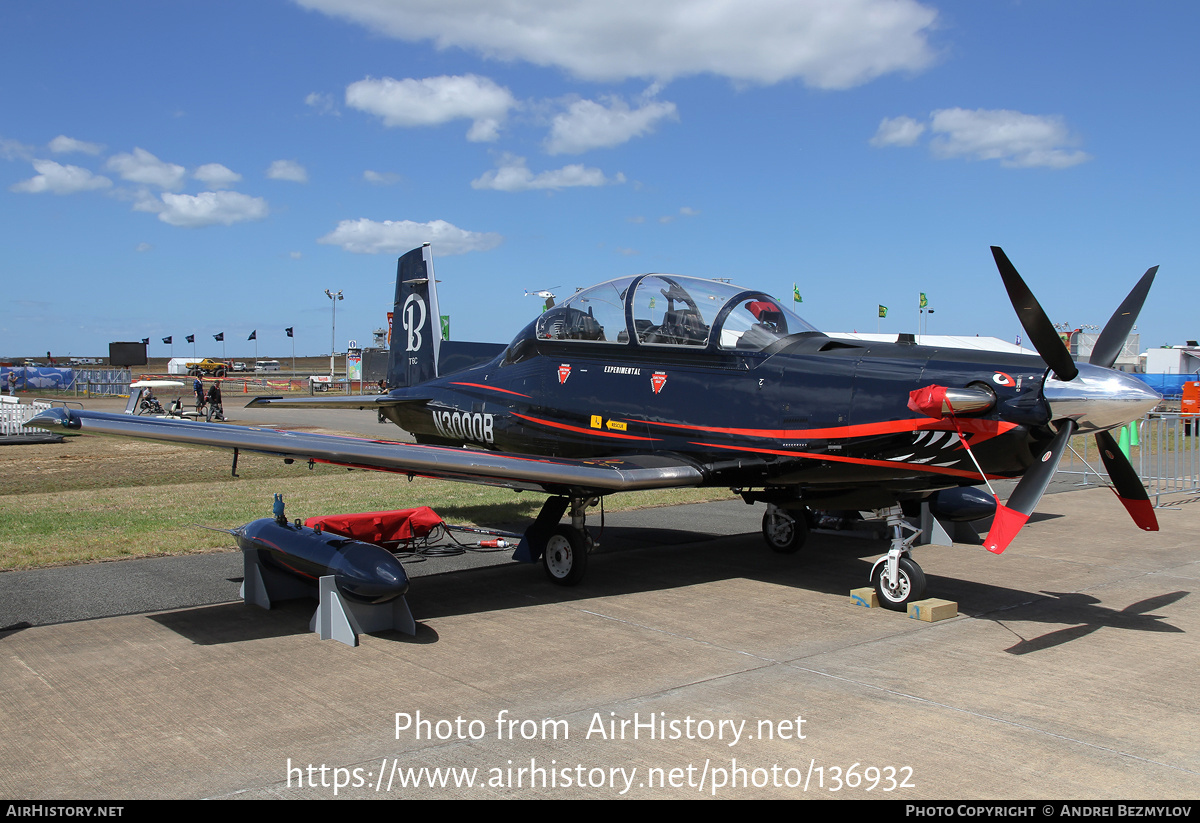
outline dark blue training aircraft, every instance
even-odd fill
[[[543,313],[506,345],[441,341],[432,258],[427,244],[399,258],[387,394],[301,399],[255,398],[251,406],[372,408],[414,435],[416,445],[224,425],[153,419],[56,408],[43,413],[30,424],[269,453],[291,458],[545,492],[550,495],[517,553],[526,560],[542,559],[550,579],[569,586],[582,578],[592,540],[584,528],[585,511],[607,493],[693,485],[731,487],[749,503],[764,502],[763,537],[776,551],[793,552],[805,542],[813,510],[873,511],[891,526],[892,547],[872,568],[872,580],[884,605],[898,610],[924,594],[924,575],[910,555],[917,532],[903,517],[905,507],[924,500],[938,517],[995,517],[984,546],[1001,552],[1034,510],[1073,433],[1094,433],[1116,492],[1142,529],[1158,529],[1142,482],[1107,430],[1137,419],[1161,399],[1143,383],[1111,368],[1141,308],[1157,268],[1148,270],[1100,334],[1089,364],[1075,364],[1033,295],[999,247],[992,250],[1014,307],[1040,357],[916,346],[910,339],[891,344],[838,340],[821,333],[766,293],[699,278],[660,274],[623,277],[581,291]],[[1022,477],[1006,506],[973,488],[991,479]],[[558,523],[569,509],[571,525]]]

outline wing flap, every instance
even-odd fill
[[[620,458],[562,459],[458,448],[409,444],[262,428],[142,417],[56,407],[39,413],[24,425],[47,429],[139,438],[189,445],[236,449],[373,470],[387,471],[514,488],[536,489],[556,494],[571,492],[584,494],[700,485],[706,477],[700,466],[677,455],[632,455]]]

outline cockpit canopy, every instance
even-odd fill
[[[525,340],[568,340],[614,345],[706,347],[756,352],[783,338],[802,332],[818,332],[815,328],[767,294],[714,280],[663,274],[647,274],[617,279],[577,292],[561,304],[547,310],[515,338],[512,349]]]

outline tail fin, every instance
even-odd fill
[[[441,337],[441,325],[430,245],[426,244],[405,254],[398,259],[395,301],[391,326],[391,340],[388,373],[388,388],[412,387],[438,376],[438,360]]]

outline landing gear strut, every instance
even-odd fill
[[[871,574],[872,583],[883,607],[894,611],[905,611],[909,602],[921,599],[924,595],[926,583],[921,567],[910,556],[912,546],[921,530],[909,524],[904,518],[902,508],[897,504],[888,509],[874,512],[877,517],[884,516],[892,533],[891,548],[887,554],[875,562]]]

